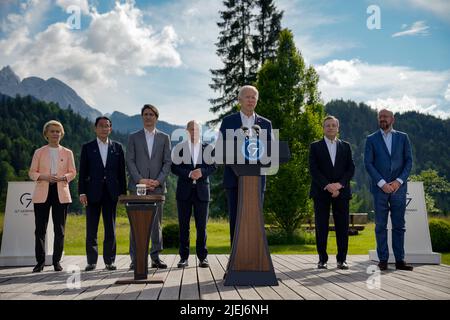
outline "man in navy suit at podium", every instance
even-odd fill
[[[116,216],[116,208],[119,195],[126,194],[126,186],[125,163],[124,153],[120,143],[110,140],[108,137],[112,130],[112,124],[109,118],[105,116],[96,118],[95,125],[96,139],[83,145],[81,150],[80,161],[79,189],[80,201],[86,207],[86,219],[87,231],[86,242],[87,262],[86,271],[90,271],[96,268],[98,253],[97,233],[100,216],[102,213],[104,226],[105,236],[103,246],[103,257],[107,270],[116,270],[115,262],[116,252],[115,222]]]
[[[255,113],[255,109],[258,101],[258,91],[254,86],[246,85],[239,90],[238,101],[241,107],[240,111],[227,116],[223,119],[220,128],[220,132],[224,141],[227,138],[226,129],[239,130],[242,128],[247,128],[249,136],[254,134],[252,128],[256,125],[266,131],[268,140],[272,137],[272,126],[271,121]],[[238,191],[238,178],[234,173],[230,166],[225,166],[223,180],[223,185],[226,190],[227,196],[228,211],[230,226],[230,243],[232,244],[234,235],[237,213]],[[262,200],[265,189],[265,176],[262,176]]]

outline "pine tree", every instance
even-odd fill
[[[253,47],[255,50],[254,60],[259,64],[257,68],[263,65],[266,59],[272,59],[276,54],[278,40],[281,29],[281,20],[283,15],[283,11],[277,11],[276,7],[272,0],[258,0],[256,1],[259,12],[255,18],[255,22],[257,33],[253,38]]]
[[[223,68],[212,70],[212,83],[210,87],[220,95],[216,98],[208,99],[212,105],[211,111],[219,114],[217,119],[210,121],[211,124],[216,124],[225,116],[237,110],[236,102],[239,89],[242,85],[253,84],[256,80],[256,76],[258,69],[267,58],[273,57],[280,29],[282,13],[277,11],[272,0],[224,0],[225,10],[220,12],[221,20],[217,24],[221,30],[217,44],[217,54],[222,60]]]
[[[251,37],[251,21],[253,4],[253,0],[227,0],[223,2],[227,10],[220,12],[222,21],[216,24],[221,28],[219,40],[216,44],[218,57],[221,57],[224,67],[220,69],[211,70],[213,83],[209,86],[214,90],[219,92],[219,97],[208,100],[214,105],[210,110],[215,113],[222,112],[217,120],[211,122],[216,124],[220,119],[234,111],[236,107],[234,105],[240,86],[245,84],[254,82],[256,71],[249,69],[255,65],[252,62],[253,51]]]

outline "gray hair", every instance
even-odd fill
[[[239,91],[238,97],[239,99],[242,98],[243,92],[246,90],[252,90],[257,93],[256,94],[257,98],[259,97],[259,92],[256,87],[255,87],[251,85],[245,85],[241,87]]]
[[[323,120],[322,125],[324,127],[326,121],[331,120],[335,120],[337,123],[338,128],[339,126],[339,121],[336,117],[331,115],[327,115]]]

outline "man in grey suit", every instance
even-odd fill
[[[129,176],[129,189],[134,195],[136,191],[136,184],[145,184],[147,187],[147,194],[162,194],[166,193],[165,181],[171,169],[171,160],[170,139],[168,135],[156,129],[156,124],[159,117],[159,112],[157,108],[149,104],[145,104],[141,110],[141,114],[144,126],[143,129],[129,135],[129,137],[126,155],[126,160]],[[167,266],[163,261],[159,259],[159,253],[163,249],[161,224],[163,213],[163,203],[158,205],[158,212],[153,224],[151,234],[151,243],[150,255],[152,262],[152,268],[167,268]],[[131,245],[132,241],[132,236],[130,230],[130,250],[131,262],[130,269],[134,269],[134,252]]]

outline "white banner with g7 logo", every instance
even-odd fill
[[[0,266],[31,266],[36,264],[35,253],[35,224],[34,207],[31,200],[34,188],[35,182],[8,182],[8,187],[1,248],[0,257]],[[54,235],[53,232],[53,224],[50,210],[49,219],[45,241],[46,255],[46,264],[52,264],[53,244]]]

